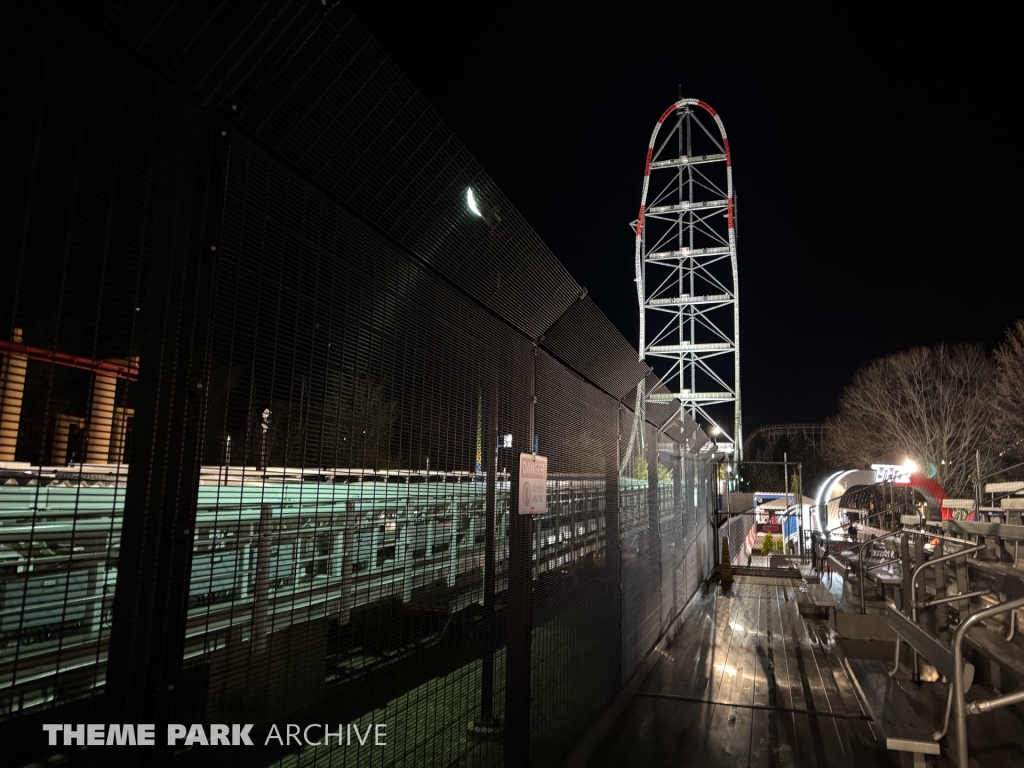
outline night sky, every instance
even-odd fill
[[[397,12],[390,4],[354,2],[351,6],[544,239],[626,337],[636,346],[638,312],[632,280],[633,236],[628,224],[637,214],[646,146],[657,116],[681,94],[706,101],[722,115],[732,148],[738,205],[742,382],[745,432],[770,423],[821,421],[837,409],[839,396],[855,370],[876,357],[925,343],[979,342],[992,349],[1012,321],[1024,316],[1021,217],[1021,69],[1009,19],[823,15],[818,18],[741,17],[737,8],[718,4],[719,15],[691,20],[652,9],[614,12],[601,7],[483,5],[469,12],[423,4]]]

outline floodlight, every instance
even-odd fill
[[[466,195],[467,201],[467,205],[470,211],[478,217],[482,217],[483,215],[478,205],[472,188],[467,188]]]

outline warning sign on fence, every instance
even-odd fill
[[[519,465],[519,481],[518,510],[520,514],[540,514],[546,512],[547,464],[547,458],[529,453],[521,453]]]

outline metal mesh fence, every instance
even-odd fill
[[[47,10],[10,7],[6,13],[0,75],[6,119],[1,122],[4,146],[0,251],[4,252],[0,299],[4,317],[0,398],[0,716],[11,716],[38,706],[90,694],[103,681],[120,544],[120,511],[124,503],[128,456],[133,448],[142,300],[148,278],[146,254],[153,248],[157,160],[154,136],[161,90],[149,75],[127,66],[121,57],[81,36],[75,24]],[[105,82],[102,94],[93,86]]]
[[[719,484],[729,492],[722,494],[719,518],[719,536],[729,536],[731,558],[734,564],[767,567],[780,564],[790,557],[796,558],[808,551],[804,537],[810,535],[809,516],[812,512],[810,501],[802,496],[802,469],[800,463],[743,461],[723,464],[719,469]]]
[[[0,376],[0,729],[34,758],[39,717],[85,723],[84,712],[101,711],[112,722],[254,723],[254,733],[328,723],[358,730],[386,722],[386,747],[320,746],[289,740],[249,754],[252,765],[558,765],[714,567],[717,452],[706,436],[671,403],[636,403],[637,383],[656,393],[660,384],[396,67],[342,7],[311,2],[254,12],[248,4],[179,3],[165,13],[139,7],[8,6],[0,54],[7,152],[0,239],[13,258],[0,295],[7,330]],[[519,455],[547,456],[546,512],[519,515]],[[163,757],[194,763],[207,759],[180,742]],[[467,187],[479,197],[480,216],[467,208]]]

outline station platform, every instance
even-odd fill
[[[808,583],[795,579],[738,576],[727,594],[716,584],[698,597],[678,636],[660,657],[596,749],[588,764],[596,766],[665,766],[674,765],[825,768],[914,765],[912,755],[890,750],[859,698],[846,664],[847,647],[839,640],[829,619],[802,617],[799,605],[807,603]],[[1007,744],[1006,735],[1024,732],[1024,724],[1016,710],[1009,709],[970,719],[971,765],[998,766],[1024,765],[1024,751]],[[941,723],[945,686],[940,683],[898,682],[928,722]],[[892,643],[861,643],[850,653],[892,660]],[[955,765],[943,748],[943,755],[928,755],[926,766],[942,767]],[[990,695],[976,685],[978,696]]]

